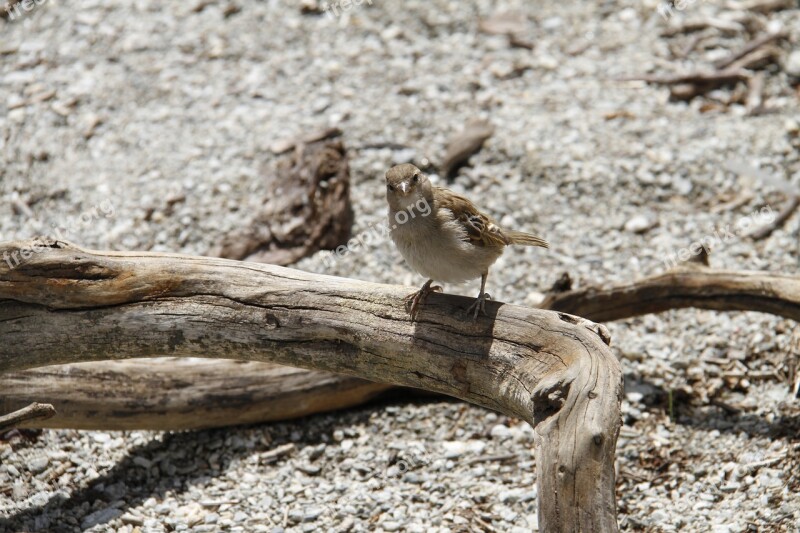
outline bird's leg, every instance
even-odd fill
[[[479,314],[485,314],[485,301],[492,298],[485,291],[485,287],[488,276],[488,270],[481,275],[481,286],[479,295],[473,304],[466,310],[468,315],[474,308],[473,320],[477,320]]]
[[[412,322],[416,317],[420,306],[431,292],[442,292],[442,286],[432,286],[433,279],[429,279],[422,287],[420,290],[410,294],[405,299],[406,305],[406,309],[411,316]]]

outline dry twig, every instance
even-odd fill
[[[0,416],[0,431],[11,427],[15,427],[26,421],[38,419],[46,419],[54,416],[57,412],[51,404],[33,403],[28,406],[6,415]]]

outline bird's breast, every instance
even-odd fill
[[[491,266],[502,253],[502,248],[475,246],[468,241],[465,229],[450,216],[434,213],[429,216],[412,219],[403,224],[399,224],[390,212],[389,224],[393,241],[410,267],[427,278],[446,283],[460,283],[477,278]]]

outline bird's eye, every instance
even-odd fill
[[[393,191],[395,190],[394,186],[393,186],[389,184],[388,186],[387,184],[387,187],[389,191]]]
[[[415,174],[412,179],[413,183],[418,183],[419,181],[419,174]]]

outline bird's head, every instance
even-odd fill
[[[401,164],[393,167],[388,170],[385,175],[386,185],[386,194],[387,200],[392,208],[396,210],[405,209],[414,204],[418,204],[418,202],[432,199],[432,191],[431,184],[427,177],[422,171],[412,164]]]

